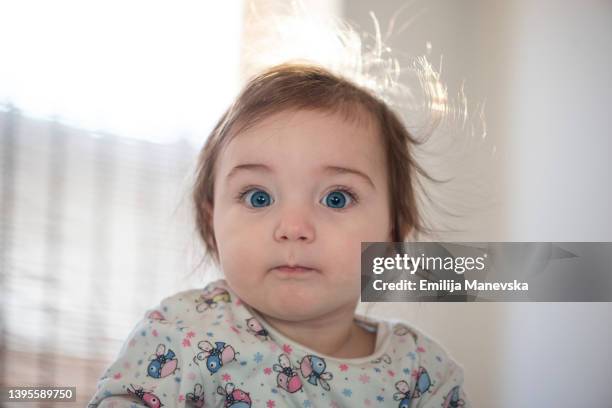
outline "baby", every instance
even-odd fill
[[[463,389],[463,371],[439,345],[405,323],[371,319],[355,313],[360,297],[360,264],[361,242],[403,241],[412,232],[422,230],[414,192],[416,172],[422,172],[412,157],[411,147],[415,142],[396,115],[384,102],[352,83],[321,68],[303,64],[285,64],[271,68],[250,81],[214,129],[200,155],[194,192],[197,226],[208,253],[226,277],[203,288],[175,294],[150,311],[129,336],[118,357],[102,377],[90,407],[179,406],[210,407],[470,407]]]

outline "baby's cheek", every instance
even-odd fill
[[[255,256],[255,251],[248,241],[236,236],[229,235],[219,240],[220,267],[223,273],[227,279],[239,282],[243,281],[249,277],[249,273],[253,274],[253,269],[255,265],[253,262],[253,256]]]
[[[343,284],[352,284],[352,282],[359,279],[360,269],[360,242],[347,238],[332,245],[325,251],[326,255],[325,264],[334,271],[332,277],[334,280]]]
[[[254,247],[254,245],[240,240],[235,240],[232,242],[227,243],[222,261],[222,269],[226,274],[230,274],[234,276],[247,275],[253,275],[256,269],[260,266],[261,262],[257,261],[261,259],[261,251]]]
[[[335,261],[345,265],[356,262],[360,258],[361,242],[361,235],[356,231],[353,233],[349,233],[335,236],[330,239],[326,239],[326,247],[330,248],[329,254],[334,257]]]
[[[215,221],[215,231],[220,251],[225,252],[227,257],[236,257],[246,253],[252,245],[256,245],[257,241],[256,239],[257,233],[254,223],[252,221],[244,220],[239,215],[234,212],[229,211],[220,215]]]

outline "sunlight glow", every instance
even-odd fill
[[[184,137],[200,145],[205,132],[210,129],[237,91],[239,79],[239,58],[242,21],[242,2],[237,1],[212,3],[186,0],[173,2],[139,1],[124,2],[115,0],[85,2],[66,0],[47,2],[21,0],[0,4],[0,47],[2,51],[0,67],[0,103],[11,103],[29,115],[37,117],[56,117],[62,122],[93,131],[103,131],[126,137],[162,142]]]

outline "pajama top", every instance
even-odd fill
[[[223,279],[207,285],[204,289],[184,291],[163,300],[159,306],[149,311],[134,329],[122,347],[118,356],[100,379],[89,407],[225,407],[230,408],[271,407],[411,407],[442,408],[471,406],[463,390],[463,371],[439,345],[406,323],[378,320],[356,315],[356,323],[377,334],[375,353],[367,357],[344,359],[320,354],[287,338],[272,327],[255,311],[240,301]]]

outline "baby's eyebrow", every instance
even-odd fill
[[[352,174],[359,177],[365,181],[375,190],[377,189],[374,184],[370,178],[364,173],[358,170],[350,168],[338,166],[327,165],[323,167],[323,171],[327,173],[340,174]],[[242,164],[233,167],[227,175],[226,178],[228,180],[233,176],[240,171],[248,170],[253,171],[260,171],[268,173],[273,173],[273,169],[265,164],[255,163],[248,163]]]
[[[253,163],[247,163],[245,164],[241,164],[233,167],[227,175],[226,178],[228,180],[237,173],[241,170],[261,171],[271,173],[274,171],[268,166],[263,164]]]
[[[367,182],[375,191],[377,189],[371,179],[364,173],[358,170],[345,167],[335,166],[328,166],[330,165],[324,167],[324,171],[329,173],[342,174],[352,174],[361,178]]]

